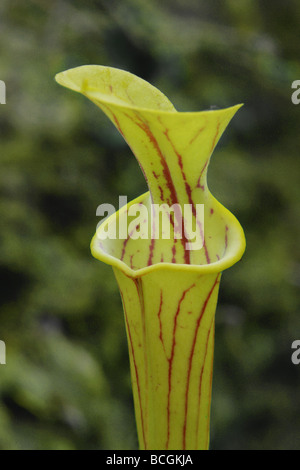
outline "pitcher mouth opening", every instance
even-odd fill
[[[203,262],[199,263],[195,262],[195,257],[190,263],[180,262],[175,259],[171,260],[154,260],[149,265],[149,258],[145,255],[144,262],[133,265],[132,259],[143,251],[151,250],[151,240],[129,240],[129,238],[122,240],[120,238],[112,239],[103,237],[103,233],[107,231],[112,225],[119,221],[133,204],[149,204],[150,197],[150,193],[148,192],[129,203],[106,219],[103,223],[99,225],[91,243],[91,251],[93,256],[97,259],[111,266],[120,270],[125,274],[132,278],[138,278],[157,270],[182,271],[197,272],[199,275],[219,273],[235,264],[242,256],[245,250],[246,245],[244,233],[240,224],[230,211],[220,204],[216,199],[211,196],[213,200],[214,214],[222,219],[224,228],[224,234],[218,233],[209,233],[209,223],[206,224],[207,228],[206,239],[211,238],[218,239],[220,255],[215,255],[211,251],[209,261],[204,257],[204,246],[198,251],[203,253]],[[131,248],[124,257],[126,244]]]

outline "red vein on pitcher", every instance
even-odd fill
[[[191,289],[195,287],[195,283],[183,292],[183,293],[178,303],[178,306],[174,318],[174,322],[172,340],[172,344],[170,357],[168,359],[169,364],[168,379],[168,385],[167,408],[167,434],[166,449],[170,448],[169,447],[170,433],[170,404],[172,385],[172,378],[173,362],[175,353],[176,339],[175,340],[177,326],[177,322],[183,300],[184,300],[186,295]]]
[[[193,341],[190,353],[188,365],[187,378],[187,384],[185,398],[185,413],[183,431],[183,449],[187,448],[186,447],[186,427],[187,423],[188,403],[188,399],[190,383],[190,379],[192,367],[197,338],[200,325],[208,304],[210,298],[214,290],[219,282],[219,275],[215,281],[212,287],[205,300],[199,316],[197,320],[196,325]],[[206,352],[207,350],[207,344],[206,346]]]

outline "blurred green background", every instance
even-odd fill
[[[7,365],[0,366],[0,449],[137,449],[125,330],[120,297],[111,268],[91,258],[89,244],[97,224],[96,207],[103,202],[117,204],[119,195],[127,195],[129,200],[147,190],[144,179],[128,147],[99,109],[82,97],[58,86],[53,79],[57,72],[83,64],[101,64],[125,69],[151,82],[167,95],[179,111],[203,110],[213,106],[224,107],[244,102],[216,150],[209,169],[209,186],[214,195],[237,216],[246,232],[247,250],[243,260],[223,275],[217,314],[215,363],[213,389],[211,449],[300,449],[300,367],[291,363],[291,343],[300,337],[299,285],[300,281],[299,244],[300,108],[291,103],[291,83],[300,78],[300,1],[205,0],[80,0],[0,0],[0,77],[7,85],[7,105],[0,105],[0,306],[0,338],[7,344]]]

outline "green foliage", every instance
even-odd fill
[[[118,194],[126,194],[129,200],[146,190],[143,178],[126,145],[106,118],[88,101],[59,87],[53,80],[57,72],[83,64],[100,64],[126,69],[149,81],[163,91],[180,110],[202,110],[214,105],[224,107],[240,102],[246,103],[215,152],[209,171],[209,183],[213,194],[237,216],[245,230],[248,245],[244,260],[223,275],[217,319],[212,413],[212,449],[298,449],[300,440],[299,369],[291,363],[291,343],[300,336],[299,305],[299,164],[300,142],[298,136],[300,108],[291,104],[291,83],[300,78],[298,27],[300,4],[296,0],[265,2],[222,0],[201,1],[191,0],[121,0],[84,1],[2,0],[0,6],[1,78],[7,85],[7,104],[0,107],[0,243],[0,277],[1,283],[0,338],[7,344],[7,365],[0,368],[0,449],[124,449],[137,447],[131,393],[127,349],[120,298],[111,270],[91,257],[88,247],[97,223],[96,207],[103,202],[118,204]]]

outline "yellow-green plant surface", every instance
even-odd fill
[[[114,124],[127,142],[139,163],[148,185],[149,191],[125,206],[100,225],[91,245],[93,256],[113,267],[122,297],[129,350],[137,428],[141,449],[208,449],[209,436],[214,340],[215,313],[221,273],[240,259],[245,249],[245,240],[242,228],[234,216],[213,197],[207,186],[207,170],[210,158],[221,136],[240,105],[221,110],[198,112],[177,112],[168,99],[157,89],[143,80],[123,70],[99,66],[83,66],[58,74],[56,78],[58,83],[83,94],[99,106]],[[174,217],[170,217],[171,239],[151,239],[149,224],[141,218],[134,226],[128,212],[133,203],[147,207],[151,216],[150,227],[154,228],[158,220],[152,204],[187,207],[203,246],[196,250],[189,247],[190,234],[183,230],[182,240],[174,237],[176,230]],[[126,239],[108,237],[115,225],[127,234]],[[204,220],[199,218],[196,209],[197,204],[204,204]]]

